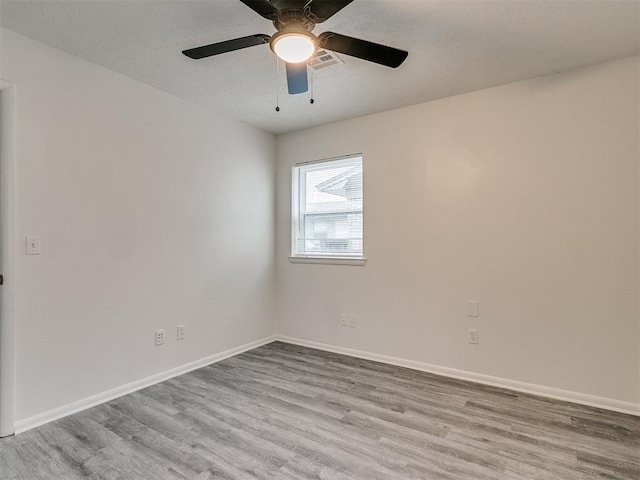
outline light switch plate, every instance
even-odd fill
[[[40,236],[26,236],[26,255],[40,255]]]
[[[469,300],[468,303],[468,311],[467,316],[474,317],[479,317],[479,302],[476,300]]]

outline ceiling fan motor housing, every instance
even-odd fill
[[[277,17],[273,21],[274,27],[279,31],[293,29],[305,30],[311,32],[314,28],[316,24],[304,10],[296,9],[286,9],[280,11]]]

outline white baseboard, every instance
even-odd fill
[[[277,337],[274,335],[245,344],[177,367],[106,391],[56,408],[15,422],[15,433],[18,434],[69,415],[79,412],[133,392],[217,362],[244,352],[275,341]]]
[[[546,397],[634,415],[640,416],[640,404],[586,394],[486,375],[389,356],[280,335],[274,335],[245,344],[124,385],[15,422],[15,433],[20,433],[64,417],[87,409],[177,376],[220,361],[277,340],[288,343],[403,367],[458,379],[467,380],[479,383]]]
[[[374,361],[408,368],[453,378],[471,381],[482,384],[504,388],[516,391],[564,401],[576,403],[599,408],[633,415],[640,416],[640,404],[550,387],[476,373],[405,359],[342,347],[282,335],[278,335],[277,340],[283,342]]]

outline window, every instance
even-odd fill
[[[361,260],[355,264],[363,264],[363,174],[362,157],[358,155],[344,158],[295,165],[293,172],[293,192],[292,261],[297,258],[312,259],[328,259]]]

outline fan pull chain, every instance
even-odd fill
[[[310,104],[314,104],[315,100],[314,99],[314,69],[312,68],[310,68],[311,72],[311,93]]]
[[[280,75],[280,62],[278,57],[276,55],[276,109],[275,107],[276,112],[280,112],[279,101],[279,91],[280,79],[279,81]]]

